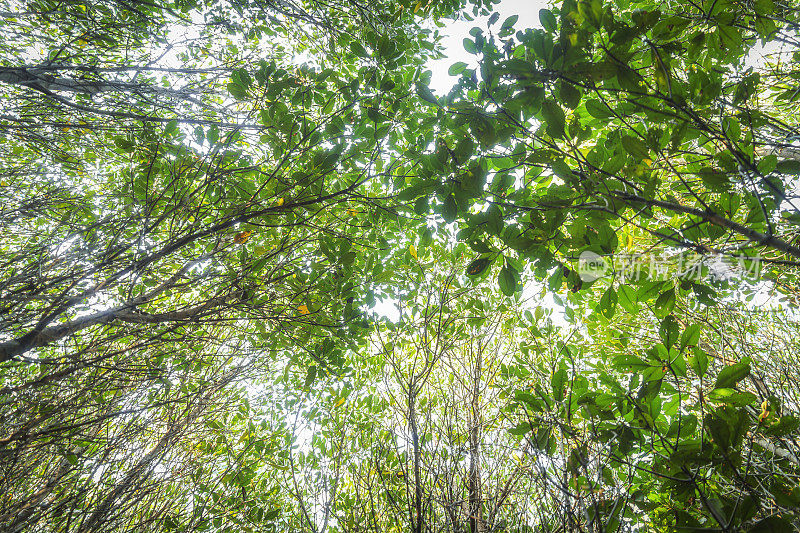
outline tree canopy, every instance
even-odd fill
[[[331,0],[23,0],[0,0],[0,341],[0,528],[4,531],[434,532],[797,531],[800,520],[800,375],[797,367],[800,246],[800,5],[791,1],[565,0],[540,8],[537,27],[522,27],[509,0]],[[431,60],[446,57],[441,38],[455,20],[474,21],[449,69],[453,87],[446,93],[431,86]]]

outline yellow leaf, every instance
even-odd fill
[[[276,203],[276,206],[283,206],[285,202],[284,198],[279,198]]]
[[[242,244],[246,242],[250,237],[252,233],[252,231],[244,231],[236,234],[234,238],[234,242],[238,244]]]
[[[412,245],[409,245],[409,252],[411,256],[415,259],[419,259],[418,258],[417,250],[414,244],[410,244]]]
[[[334,408],[337,408],[343,404],[344,404],[345,400],[344,398],[340,398],[339,401],[338,399],[334,405]]]
[[[761,411],[759,415],[759,422],[760,422],[767,418],[768,414],[768,410],[769,404],[767,400],[764,400],[761,405]]]
[[[631,249],[633,245],[633,238],[629,233],[625,233],[625,245],[627,249]]]
[[[309,309],[308,309],[307,305],[302,305],[298,307],[298,311],[300,312],[300,314],[306,315],[304,314],[309,314]]]

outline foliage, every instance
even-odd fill
[[[687,8],[682,4],[618,3],[565,1],[558,9],[540,11],[543,28],[513,32],[514,16],[487,34],[477,27],[465,41],[466,50],[479,56],[479,68],[470,70],[463,62],[453,65],[450,72],[461,76],[451,94],[431,101],[446,117],[436,125],[439,136],[434,150],[423,156],[417,175],[401,195],[410,200],[435,193],[437,210],[447,222],[459,219],[460,238],[489,260],[505,260],[498,279],[504,292],[518,291],[516,257],[535,266],[539,278],[554,270],[552,282],[557,287],[562,276],[576,289],[583,286],[572,272],[581,251],[606,255],[632,248],[686,250],[741,259],[746,266],[758,255],[768,277],[779,277],[800,255],[792,243],[797,215],[794,181],[798,170],[796,128],[790,118],[796,111],[797,11],[786,5],[761,2],[752,7],[734,2],[715,2]],[[781,42],[779,53],[768,56],[763,68],[753,69],[758,44]],[[702,301],[710,298],[709,288],[690,285]]]
[[[796,430],[796,416],[782,413],[784,401],[760,371],[751,388],[740,382],[752,374],[752,360],[736,356],[727,366],[708,369],[711,357],[698,343],[702,328],[688,317],[729,294],[730,282],[701,278],[712,257],[731,258],[746,269],[760,265],[763,278],[780,279],[784,294],[794,297],[793,268],[800,253],[796,246],[796,111],[797,9],[784,4],[716,2],[699,5],[568,1],[539,13],[543,29],[513,30],[513,16],[494,30],[474,29],[464,43],[467,52],[479,55],[478,69],[455,63],[450,71],[461,79],[450,95],[429,100],[443,111],[435,150],[424,156],[417,176],[400,195],[409,200],[434,193],[436,210],[446,222],[458,221],[458,237],[479,254],[466,273],[485,278],[495,271],[500,291],[508,297],[520,292],[526,266],[553,291],[569,286],[567,316],[577,328],[563,343],[550,374],[550,394],[511,389],[526,418],[514,429],[542,454],[557,458],[550,480],[561,492],[562,525],[608,531],[630,526],[645,512],[645,523],[672,528],[787,530],[792,529],[795,453],[770,438]],[[598,278],[581,276],[581,254],[610,257],[644,251],[680,258],[689,250],[699,256],[701,271],[676,269],[666,280],[647,266],[632,277],[619,267]],[[761,66],[752,67],[756,45],[778,41],[782,47]],[[714,325],[729,346],[738,352],[730,322]],[[590,327],[591,335],[582,342],[579,324]],[[756,288],[738,284],[750,300]]]
[[[470,531],[794,531],[800,521],[798,378],[796,368],[798,225],[800,8],[788,0],[678,2],[567,0],[539,11],[540,28],[516,29],[517,16],[501,19],[490,2],[189,0],[66,2],[0,2],[0,99],[0,465],[0,522],[3,531]],[[474,28],[463,41],[478,67],[457,61],[449,70],[457,81],[447,96],[433,93],[426,61],[438,57],[439,29],[453,17],[488,16],[487,28]],[[587,277],[587,256],[614,267]],[[634,276],[619,259],[645,264]],[[760,309],[771,295],[781,308]]]
[[[234,528],[250,523],[270,524],[281,500],[260,484],[258,498],[243,497],[258,468],[250,454],[278,447],[255,438],[243,447],[222,430],[237,422],[225,411],[246,400],[249,380],[270,373],[280,360],[298,364],[300,373],[314,360],[339,373],[342,350],[355,348],[366,330],[361,309],[371,278],[382,276],[381,247],[364,247],[392,235],[377,223],[392,207],[381,199],[389,116],[406,106],[408,80],[432,47],[406,5],[309,4],[227,3],[33,3],[4,7],[1,79],[4,102],[2,194],[2,299],[3,485],[2,522],[10,529],[107,529]],[[317,54],[307,63],[293,62],[293,54]],[[207,469],[202,457],[222,457]],[[368,35],[369,51],[359,41]]]

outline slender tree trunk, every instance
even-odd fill
[[[409,424],[412,438],[413,456],[414,489],[413,514],[411,518],[412,532],[417,533],[422,533],[422,491],[420,469],[420,460],[421,462],[419,439],[415,405],[415,394],[414,385],[409,387],[408,397],[409,417]]]
[[[480,468],[480,409],[479,402],[480,396],[481,356],[480,351],[476,360],[471,395],[471,422],[469,430],[470,457],[468,489],[469,493],[469,533],[478,533],[482,530]]]

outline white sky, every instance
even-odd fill
[[[431,89],[439,95],[447,94],[456,78],[448,75],[448,68],[454,63],[462,61],[473,67],[477,66],[478,56],[467,53],[463,46],[463,39],[469,37],[469,31],[474,27],[478,27],[484,30],[484,35],[488,35],[487,27],[488,17],[479,17],[473,21],[461,20],[454,22],[449,21],[440,31],[444,36],[442,43],[444,47],[445,59],[430,62],[428,67],[432,70],[433,75],[430,85]],[[523,30],[529,28],[540,27],[538,12],[549,4],[546,0],[503,0],[495,8],[500,15],[498,21],[493,24],[491,28],[495,34],[504,20],[510,16],[518,14],[519,18],[514,26],[515,30]]]

